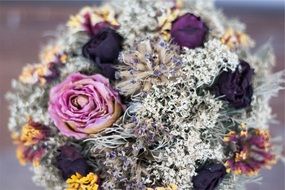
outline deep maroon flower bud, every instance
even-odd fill
[[[226,174],[226,169],[224,165],[223,164],[219,164],[213,163],[204,166],[197,171],[198,175],[194,176],[192,181],[194,186],[194,190],[212,190],[216,188],[223,179]]]
[[[112,66],[112,64],[116,63],[117,59],[122,48],[123,39],[121,35],[120,35],[114,30],[110,28],[107,28],[103,29],[89,40],[89,42],[83,46],[82,52],[84,57],[90,59],[101,69],[103,74],[107,77],[115,78],[114,77],[114,69]]]
[[[170,32],[174,43],[176,43],[180,46],[182,46],[190,48],[194,48],[202,46],[205,40],[208,30],[208,29],[204,22],[198,17],[190,13],[187,13],[182,16],[178,17],[172,24],[172,27]]]
[[[252,81],[252,77],[254,73],[254,71],[247,62],[241,60],[240,64],[234,72],[228,71],[224,71],[218,76],[215,84],[213,88],[216,96],[222,96],[222,99],[228,101],[230,105],[237,109],[242,108],[248,107],[251,103],[253,92]]]
[[[61,172],[62,176],[64,180],[68,179],[68,178],[77,172],[78,173],[84,176],[85,176],[89,173],[91,169],[90,167],[80,153],[75,147],[69,145],[65,145],[59,148],[59,154],[56,158],[57,163],[56,164],[58,168]]]

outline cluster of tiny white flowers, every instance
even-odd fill
[[[165,124],[169,124],[177,126],[184,122],[190,122],[194,120],[201,121],[205,122],[199,123],[194,127],[199,128],[212,128],[216,125],[209,121],[215,121],[219,116],[219,112],[222,107],[222,102],[217,100],[216,100],[214,96],[208,93],[202,96],[197,95],[197,93],[189,86],[180,81],[177,81],[172,83],[168,83],[166,87],[161,87],[153,86],[153,91],[145,97],[140,106],[138,106],[137,117],[142,119],[145,118],[154,118],[157,122]]]
[[[195,174],[196,165],[195,160],[205,161],[208,159],[222,160],[223,154],[221,145],[216,144],[215,149],[201,139],[199,129],[205,129],[215,127],[218,118],[222,103],[209,94],[203,96],[199,96],[196,94],[189,94],[190,88],[180,89],[170,83],[164,87],[153,87],[153,93],[149,94],[143,101],[142,106],[136,106],[140,109],[137,113],[138,118],[151,117],[163,125],[170,125],[171,131],[169,135],[176,136],[175,140],[171,141],[169,146],[161,151],[160,156],[159,156],[162,162],[161,164],[153,164],[146,168],[158,177],[164,180],[165,184],[174,183],[183,189],[183,187],[187,189],[191,187],[191,179]],[[146,182],[150,180],[145,178]]]
[[[226,70],[230,69],[230,70],[234,71],[239,63],[238,56],[234,53],[233,53],[224,45],[218,40],[214,39],[216,40],[211,40],[206,43],[204,48],[189,49],[185,49],[185,53],[181,55],[183,61],[186,66],[182,68],[182,72],[184,72],[187,81],[190,81],[195,87],[199,87],[203,85],[211,85],[212,82],[214,82],[215,77],[218,76],[221,70]]]
[[[161,150],[159,157],[161,164],[154,163],[146,169],[155,175],[157,180],[162,179],[165,184],[174,183],[178,185],[181,189],[188,189],[192,187],[191,178],[195,175],[196,161],[204,162],[211,159],[222,161],[223,157],[222,145],[216,143],[214,147],[210,146],[211,142],[204,142],[201,138],[201,134],[200,129],[207,129],[214,128],[217,124],[220,113],[223,106],[222,102],[216,99],[213,95],[206,91],[200,92],[198,88],[204,85],[211,85],[221,70],[234,70],[238,64],[238,59],[236,55],[231,52],[217,40],[212,40],[205,44],[205,48],[198,48],[194,50],[185,50],[185,54],[182,54],[182,68],[179,72],[179,76],[174,81],[170,81],[167,85],[153,86],[151,91],[143,99],[140,106],[136,106],[137,110],[136,115],[138,119],[152,118],[157,122],[170,128],[170,135],[176,137],[169,143],[171,145]],[[152,181],[149,177],[145,182]]]
[[[163,179],[164,184],[168,184],[173,183],[179,186],[180,189],[189,189],[192,187],[191,178],[196,175],[195,171],[197,168],[196,161],[204,162],[211,159],[222,161],[223,157],[223,151],[221,145],[215,147],[211,147],[210,145],[203,142],[200,138],[200,133],[192,129],[195,128],[195,122],[190,124],[180,124],[179,128],[172,130],[170,134],[177,136],[176,141],[172,146],[165,148],[165,151],[161,152],[160,157],[161,164],[154,164],[146,168],[159,179]],[[189,130],[189,133],[184,131]]]

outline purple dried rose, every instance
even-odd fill
[[[191,48],[194,48],[202,46],[205,40],[208,30],[208,29],[204,22],[198,17],[190,13],[187,13],[182,16],[178,17],[174,22],[173,20],[172,27],[170,32],[174,43],[176,43],[180,46]]]
[[[59,154],[56,158],[56,164],[57,168],[61,171],[62,176],[64,180],[68,179],[71,176],[77,172],[78,173],[84,176],[85,176],[90,172],[91,168],[81,154],[78,149],[73,146],[69,145],[65,145],[59,148]]]
[[[99,32],[88,41],[88,43],[83,46],[82,51],[83,56],[93,61],[99,68],[106,77],[111,78],[113,79],[114,77],[115,70],[113,66],[116,62],[118,58],[119,54],[122,49],[123,38],[114,30],[110,28],[105,28]]]
[[[111,86],[108,79],[99,74],[88,76],[79,73],[75,73],[68,76],[65,81],[53,87],[50,91],[49,109],[48,110],[51,118],[62,134],[79,139],[86,137],[90,134],[97,133],[106,128],[111,126],[121,115],[123,111],[123,106],[119,97],[119,95]]]
[[[216,96],[221,96],[221,99],[228,101],[230,105],[237,109],[248,107],[251,103],[253,92],[252,82],[252,78],[254,73],[254,71],[247,62],[243,61],[241,61],[238,67],[235,72],[228,71],[224,71],[219,75],[213,88],[214,92]]]
[[[198,175],[194,176],[192,182],[193,182],[194,190],[214,190],[219,184],[223,179],[226,174],[226,169],[224,165],[223,164],[219,164],[213,163],[212,164],[208,164],[204,166],[197,171]]]

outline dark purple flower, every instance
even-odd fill
[[[253,92],[252,81],[252,77],[254,73],[254,71],[247,62],[243,61],[241,61],[239,66],[238,67],[235,72],[228,71],[224,71],[219,75],[213,88],[216,96],[222,96],[222,99],[228,101],[230,105],[237,109],[242,108],[248,107],[251,103]]]
[[[204,22],[198,17],[190,13],[187,13],[182,16],[178,17],[172,24],[172,27],[170,32],[174,43],[176,43],[180,46],[182,46],[190,48],[194,48],[202,46],[205,40],[208,30],[208,29]]]
[[[90,39],[88,43],[84,45],[82,50],[83,56],[87,58],[92,60],[102,71],[102,72],[106,77],[110,78],[114,78],[115,69],[113,68],[113,64],[115,64],[118,58],[119,54],[122,49],[123,37],[114,30],[110,28],[105,28],[98,33]]]
[[[223,164],[219,164],[213,163],[204,166],[197,171],[198,175],[194,176],[192,181],[194,186],[194,190],[212,190],[216,188],[223,179],[226,174],[226,169],[224,165]]]
[[[59,148],[59,154],[56,158],[56,164],[58,168],[61,172],[62,176],[64,180],[68,179],[68,178],[77,172],[78,173],[84,176],[85,176],[89,173],[91,168],[90,167],[87,163],[86,161],[80,153],[74,146],[69,145],[65,145]]]

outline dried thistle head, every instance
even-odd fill
[[[131,50],[122,52],[119,58],[121,63],[118,67],[118,72],[116,73],[116,77],[121,80],[115,85],[121,94],[128,96],[137,93],[141,91],[147,91],[154,85],[159,85],[164,84],[168,81],[175,77],[176,71],[179,69],[182,62],[179,56],[179,47],[166,42],[160,38],[156,37],[151,39],[147,39],[134,43],[134,48]]]

